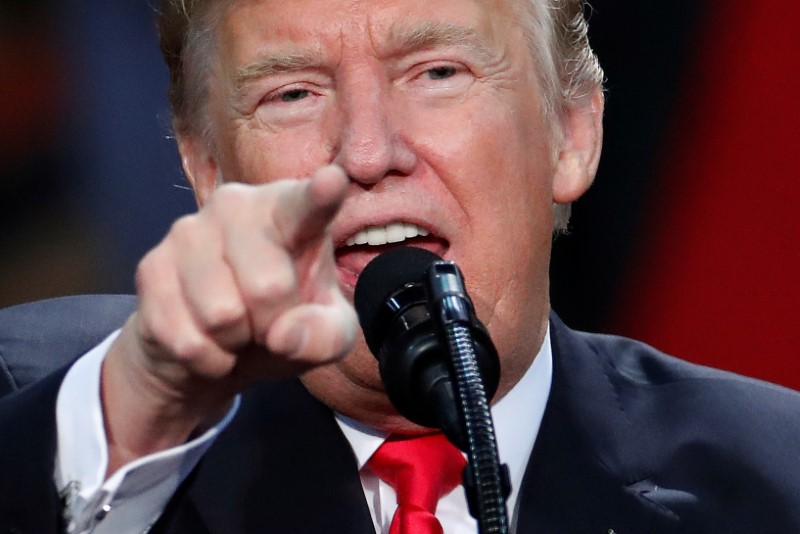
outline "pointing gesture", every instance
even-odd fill
[[[162,446],[141,439],[156,413],[174,413],[175,433],[170,441],[182,442],[199,427],[211,423],[228,406],[233,395],[255,380],[285,378],[340,359],[352,349],[358,330],[355,313],[338,288],[332,243],[327,228],[338,211],[347,189],[348,179],[338,167],[321,168],[311,179],[279,181],[259,186],[232,184],[220,187],[198,213],[176,221],[166,238],[143,259],[136,274],[140,309],[131,317],[109,353],[103,370],[103,392],[107,418],[125,449],[134,449],[122,455],[122,462]],[[166,438],[162,421],[159,425],[159,443]]]

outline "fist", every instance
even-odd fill
[[[333,248],[328,229],[346,194],[349,180],[338,167],[324,167],[309,179],[280,181],[258,186],[231,184],[219,187],[198,213],[178,219],[164,240],[141,260],[136,277],[140,308],[128,322],[114,351],[134,362],[145,380],[152,382],[169,395],[183,397],[203,396],[227,399],[255,380],[281,378],[297,375],[309,369],[334,362],[352,350],[359,329],[356,314],[338,288]]]

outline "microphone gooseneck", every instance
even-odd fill
[[[494,392],[487,396],[477,363],[476,349],[481,346],[480,340],[494,347],[485,330],[474,330],[473,323],[478,323],[471,300],[467,294],[462,274],[453,262],[435,262],[427,271],[426,290],[429,296],[429,308],[437,326],[441,342],[446,348],[453,366],[457,395],[460,401],[460,412],[468,442],[469,462],[464,474],[464,481],[470,513],[477,519],[480,533],[508,533],[508,516],[505,502],[511,490],[508,468],[500,463],[489,401]],[[481,333],[486,333],[487,340],[481,340]]]
[[[495,393],[499,382],[499,359],[487,330],[477,318],[457,266],[425,250],[412,247],[401,247],[379,255],[361,273],[355,291],[355,305],[368,346],[376,357],[387,394],[397,410],[408,419],[423,426],[441,429],[450,440],[468,454],[469,463],[464,475],[465,488],[471,514],[477,519],[480,533],[509,531],[505,500],[510,492],[507,468],[500,465],[488,401]]]

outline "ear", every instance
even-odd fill
[[[568,109],[563,124],[564,136],[553,182],[553,198],[556,203],[565,204],[575,201],[588,190],[593,181],[599,161],[602,143],[603,132],[602,119],[604,107],[604,99],[602,91],[597,91],[591,99],[584,104]]]
[[[218,182],[219,172],[218,163],[215,156],[209,148],[207,143],[192,136],[179,136],[178,145],[184,171],[193,189],[198,206],[202,207],[216,188]]]

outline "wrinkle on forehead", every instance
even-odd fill
[[[498,28],[493,26],[495,21],[480,20],[484,10],[479,9],[478,20],[473,20],[462,11],[455,21],[438,19],[436,9],[419,14],[419,18],[408,15],[387,20],[370,9],[371,3],[360,0],[351,0],[341,3],[342,11],[325,18],[325,26],[312,29],[301,25],[297,27],[298,34],[292,39],[292,29],[275,20],[278,42],[268,43],[246,64],[236,67],[232,74],[234,89],[240,93],[251,84],[269,76],[302,70],[326,67],[337,53],[333,51],[342,46],[346,48],[359,47],[358,41],[365,42],[378,57],[388,58],[441,47],[456,47],[465,49],[486,63],[494,63],[503,52],[494,41]],[[228,28],[228,38],[234,44],[239,24],[249,25],[254,19],[251,9],[261,10],[268,9],[269,2],[241,1],[235,2],[228,15],[236,14],[237,23]],[[509,15],[498,6],[491,11],[502,19]],[[274,31],[265,29],[266,35]]]
[[[398,21],[392,24],[382,46],[388,55],[411,53],[436,47],[453,46],[466,48],[475,53],[485,60],[489,60],[493,55],[491,49],[485,39],[472,28],[445,22],[426,21],[416,25]],[[255,81],[269,76],[312,68],[319,66],[321,51],[292,46],[292,49],[269,53],[251,63],[236,69],[235,78],[235,86],[237,90],[242,90]]]

